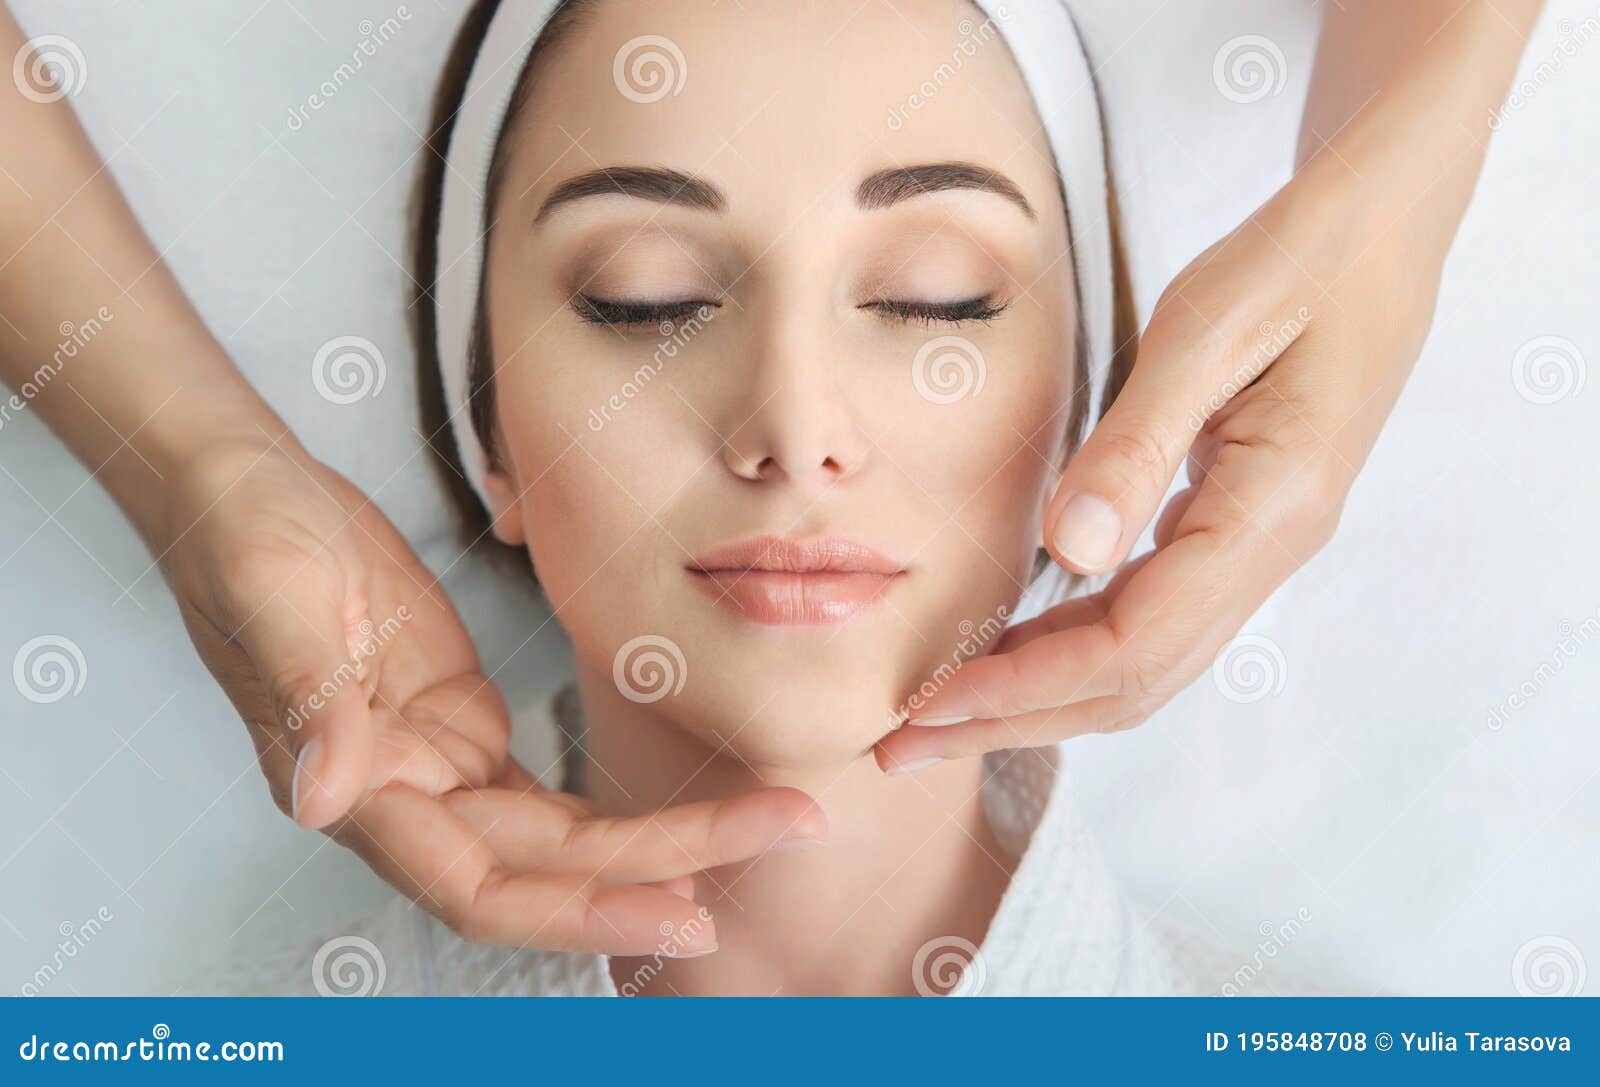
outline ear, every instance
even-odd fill
[[[519,497],[509,476],[500,470],[492,469],[485,475],[484,486],[489,502],[492,532],[503,543],[514,546],[522,546],[527,542],[521,515]]]

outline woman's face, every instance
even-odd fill
[[[618,688],[690,732],[760,765],[813,765],[853,758],[872,746],[914,689],[942,674],[1017,601],[1031,574],[1046,491],[1060,462],[1072,394],[1073,284],[1064,213],[1048,141],[996,23],[957,0],[727,4],[667,0],[649,5],[600,2],[542,63],[516,131],[498,203],[487,276],[501,469],[491,481],[501,539],[525,544],[588,679],[611,683],[621,653],[661,648],[673,676],[663,692],[620,661]]]

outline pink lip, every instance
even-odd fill
[[[905,568],[868,546],[847,539],[821,538],[793,541],[771,536],[762,536],[715,548],[697,557],[686,569],[696,585],[722,607],[751,621],[768,625],[812,625],[844,622],[874,603]]]

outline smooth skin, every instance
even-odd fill
[[[1543,0],[1347,2],[1327,6],[1300,139],[1298,172],[1265,205],[1186,267],[1159,299],[1126,387],[1070,464],[1047,513],[1047,545],[1058,562],[1075,573],[1116,573],[1106,590],[1067,602],[1007,633],[990,656],[969,663],[903,727],[878,744],[879,765],[889,768],[1133,727],[1193,681],[1274,590],[1331,539],[1347,496],[1400,393],[1431,325],[1442,266],[1475,187],[1491,133],[1486,120],[1503,100]],[[1158,513],[1154,551],[1121,568],[1142,531]],[[1160,509],[1172,479],[1186,461],[1189,486]],[[1299,332],[1279,354],[1260,330]]]
[[[29,403],[106,487],[161,561],[201,657],[247,723],[275,800],[304,827],[329,829],[405,893],[421,899],[461,933],[500,942],[614,952],[653,948],[660,921],[687,922],[694,905],[640,879],[683,890],[682,875],[786,836],[822,837],[822,814],[795,790],[772,790],[687,815],[714,855],[688,855],[656,834],[622,835],[641,858],[606,874],[587,856],[560,852],[506,858],[469,834],[438,795],[451,780],[524,784],[504,752],[510,725],[453,610],[388,519],[350,483],[307,454],[213,340],[143,233],[66,103],[38,104],[0,85],[0,120],[11,137],[0,152],[0,379],[18,389],[46,362],[59,324],[120,298],[116,321]],[[1047,522],[1054,555],[1070,569],[1095,573],[1121,563],[1194,443],[1191,412],[1205,419],[1188,490],[1162,515],[1155,554],[1094,597],[1071,602],[1007,636],[997,655],[970,663],[921,717],[970,718],[950,727],[902,727],[878,745],[887,768],[1139,722],[1194,677],[1261,602],[1332,535],[1343,500],[1402,386],[1429,327],[1441,267],[1482,165],[1488,111],[1499,105],[1540,7],[1538,0],[1345,1],[1328,9],[1305,119],[1300,172],[1274,199],[1177,277],[1157,307],[1128,387],[1068,468]],[[282,716],[347,663],[362,616],[405,604],[417,615],[366,664],[366,677],[289,731]],[[1286,321],[1304,303],[1316,318],[1251,386],[1211,409],[1252,357],[1259,325]],[[573,799],[547,793],[549,842],[582,840],[563,828],[619,829]],[[15,57],[26,36],[0,7],[0,57]],[[1078,494],[1089,495],[1087,529],[1060,524]]]
[[[0,125],[8,135],[0,196],[0,378],[19,389],[48,361],[61,323],[110,306],[116,317],[28,402],[113,495],[162,566],[199,655],[246,723],[276,804],[304,827],[326,830],[388,880],[469,938],[504,944],[621,953],[654,951],[664,922],[694,933],[682,952],[699,954],[716,945],[714,925],[692,924],[698,907],[681,893],[696,870],[757,856],[778,841],[825,836],[825,821],[811,800],[794,789],[767,789],[719,804],[688,805],[638,821],[605,819],[580,798],[542,791],[507,754],[510,720],[500,694],[483,673],[468,634],[433,577],[379,508],[339,474],[309,455],[242,376],[207,330],[141,229],[66,102],[36,103],[0,80]],[[462,819],[448,793],[460,786],[502,786],[526,793],[542,836],[508,856]],[[0,7],[0,56],[14,57],[26,39],[9,12]],[[390,638],[362,638],[362,625],[410,614]],[[340,683],[324,702],[317,689],[361,660],[361,681]]]

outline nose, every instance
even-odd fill
[[[821,344],[802,342],[801,334],[774,335],[746,369],[740,394],[732,398],[732,431],[723,444],[722,455],[726,467],[738,477],[752,482],[785,483],[815,495],[859,472],[868,462],[871,446]]]

